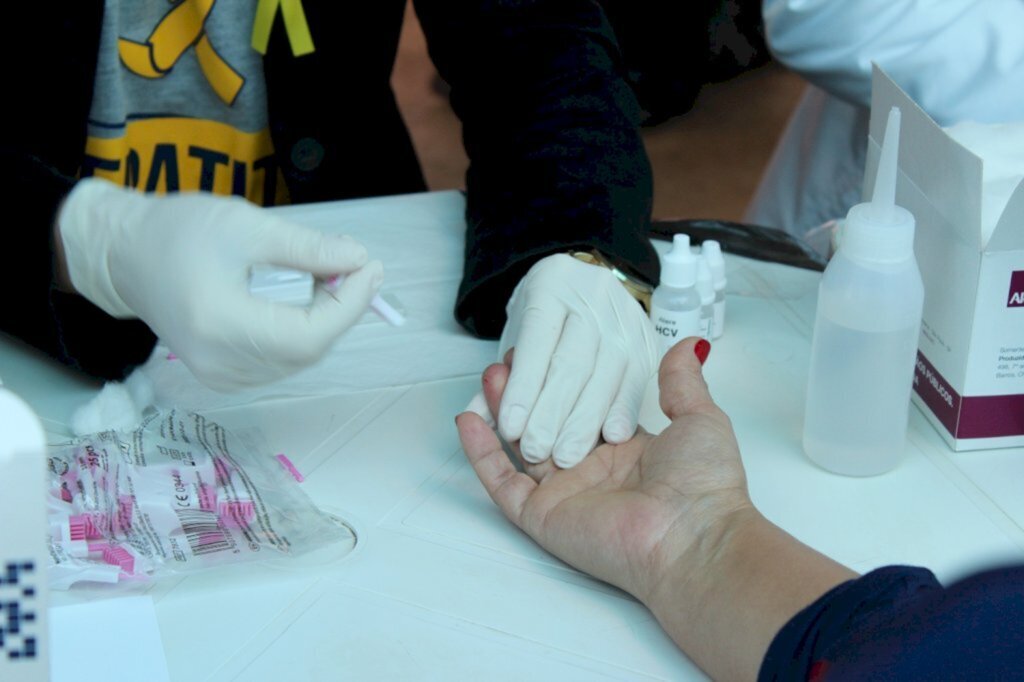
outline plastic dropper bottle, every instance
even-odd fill
[[[700,298],[700,334],[704,339],[711,340],[713,331],[715,295],[711,271],[706,259],[700,255],[697,259],[698,268],[696,289]]]
[[[915,222],[911,213],[895,204],[900,113],[894,106],[889,115],[871,201],[855,205],[848,213],[837,253],[831,259],[821,279],[812,344],[802,445],[810,458],[824,468],[840,474],[866,476],[879,474],[896,467],[904,450],[915,360],[922,316],[924,288],[913,250]]]
[[[701,309],[700,298],[696,289],[697,271],[697,258],[691,253],[689,236],[684,234],[675,234],[671,250],[662,258],[662,270],[660,283],[652,295],[650,316],[660,340],[662,357],[677,342],[687,337],[701,335],[700,319]]]
[[[716,339],[722,336],[724,331],[725,311],[725,290],[727,283],[725,272],[725,263],[720,244],[717,240],[707,240],[702,243],[701,254],[707,261],[711,271],[715,297],[714,302],[714,317],[713,321],[711,339]]]

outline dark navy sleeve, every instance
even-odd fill
[[[464,272],[456,303],[456,317],[467,329],[481,336],[496,337],[504,327],[506,302],[516,284],[534,262],[548,254],[573,248],[595,248],[649,283],[658,280],[658,258],[647,238],[652,198],[651,171],[638,130],[639,106],[625,78],[620,52],[610,25],[594,0],[416,0],[415,4],[434,64],[451,87],[451,103],[463,125],[463,140],[471,164],[467,174],[467,229]]]
[[[1020,679],[1024,674],[1024,566],[993,569],[943,587],[929,570],[915,567],[893,566],[875,570],[856,580],[839,585],[792,618],[777,634],[763,660],[759,680],[795,680]]]

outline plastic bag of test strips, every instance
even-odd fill
[[[74,583],[137,583],[231,563],[295,556],[333,544],[351,549],[355,537],[348,527],[317,509],[280,461],[198,414],[178,410],[150,415],[134,432],[100,432],[49,448],[49,581],[55,589],[67,589]]]

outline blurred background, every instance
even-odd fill
[[[645,113],[643,135],[655,176],[654,218],[708,218],[740,220],[786,122],[803,89],[803,80],[770,60],[760,33],[760,0],[714,0],[667,3],[657,0],[600,0],[619,38],[632,83]],[[431,190],[462,188],[468,162],[461,147],[460,124],[448,104],[447,87],[437,75],[428,56],[424,37],[412,7],[408,7],[392,82]]]

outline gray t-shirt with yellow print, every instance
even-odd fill
[[[85,163],[82,172],[146,191],[206,190],[220,194],[238,194],[264,206],[282,202],[284,188],[278,179],[268,127],[262,57],[250,45],[257,0],[181,0],[170,5],[166,0],[106,0],[93,100],[89,119]]]

